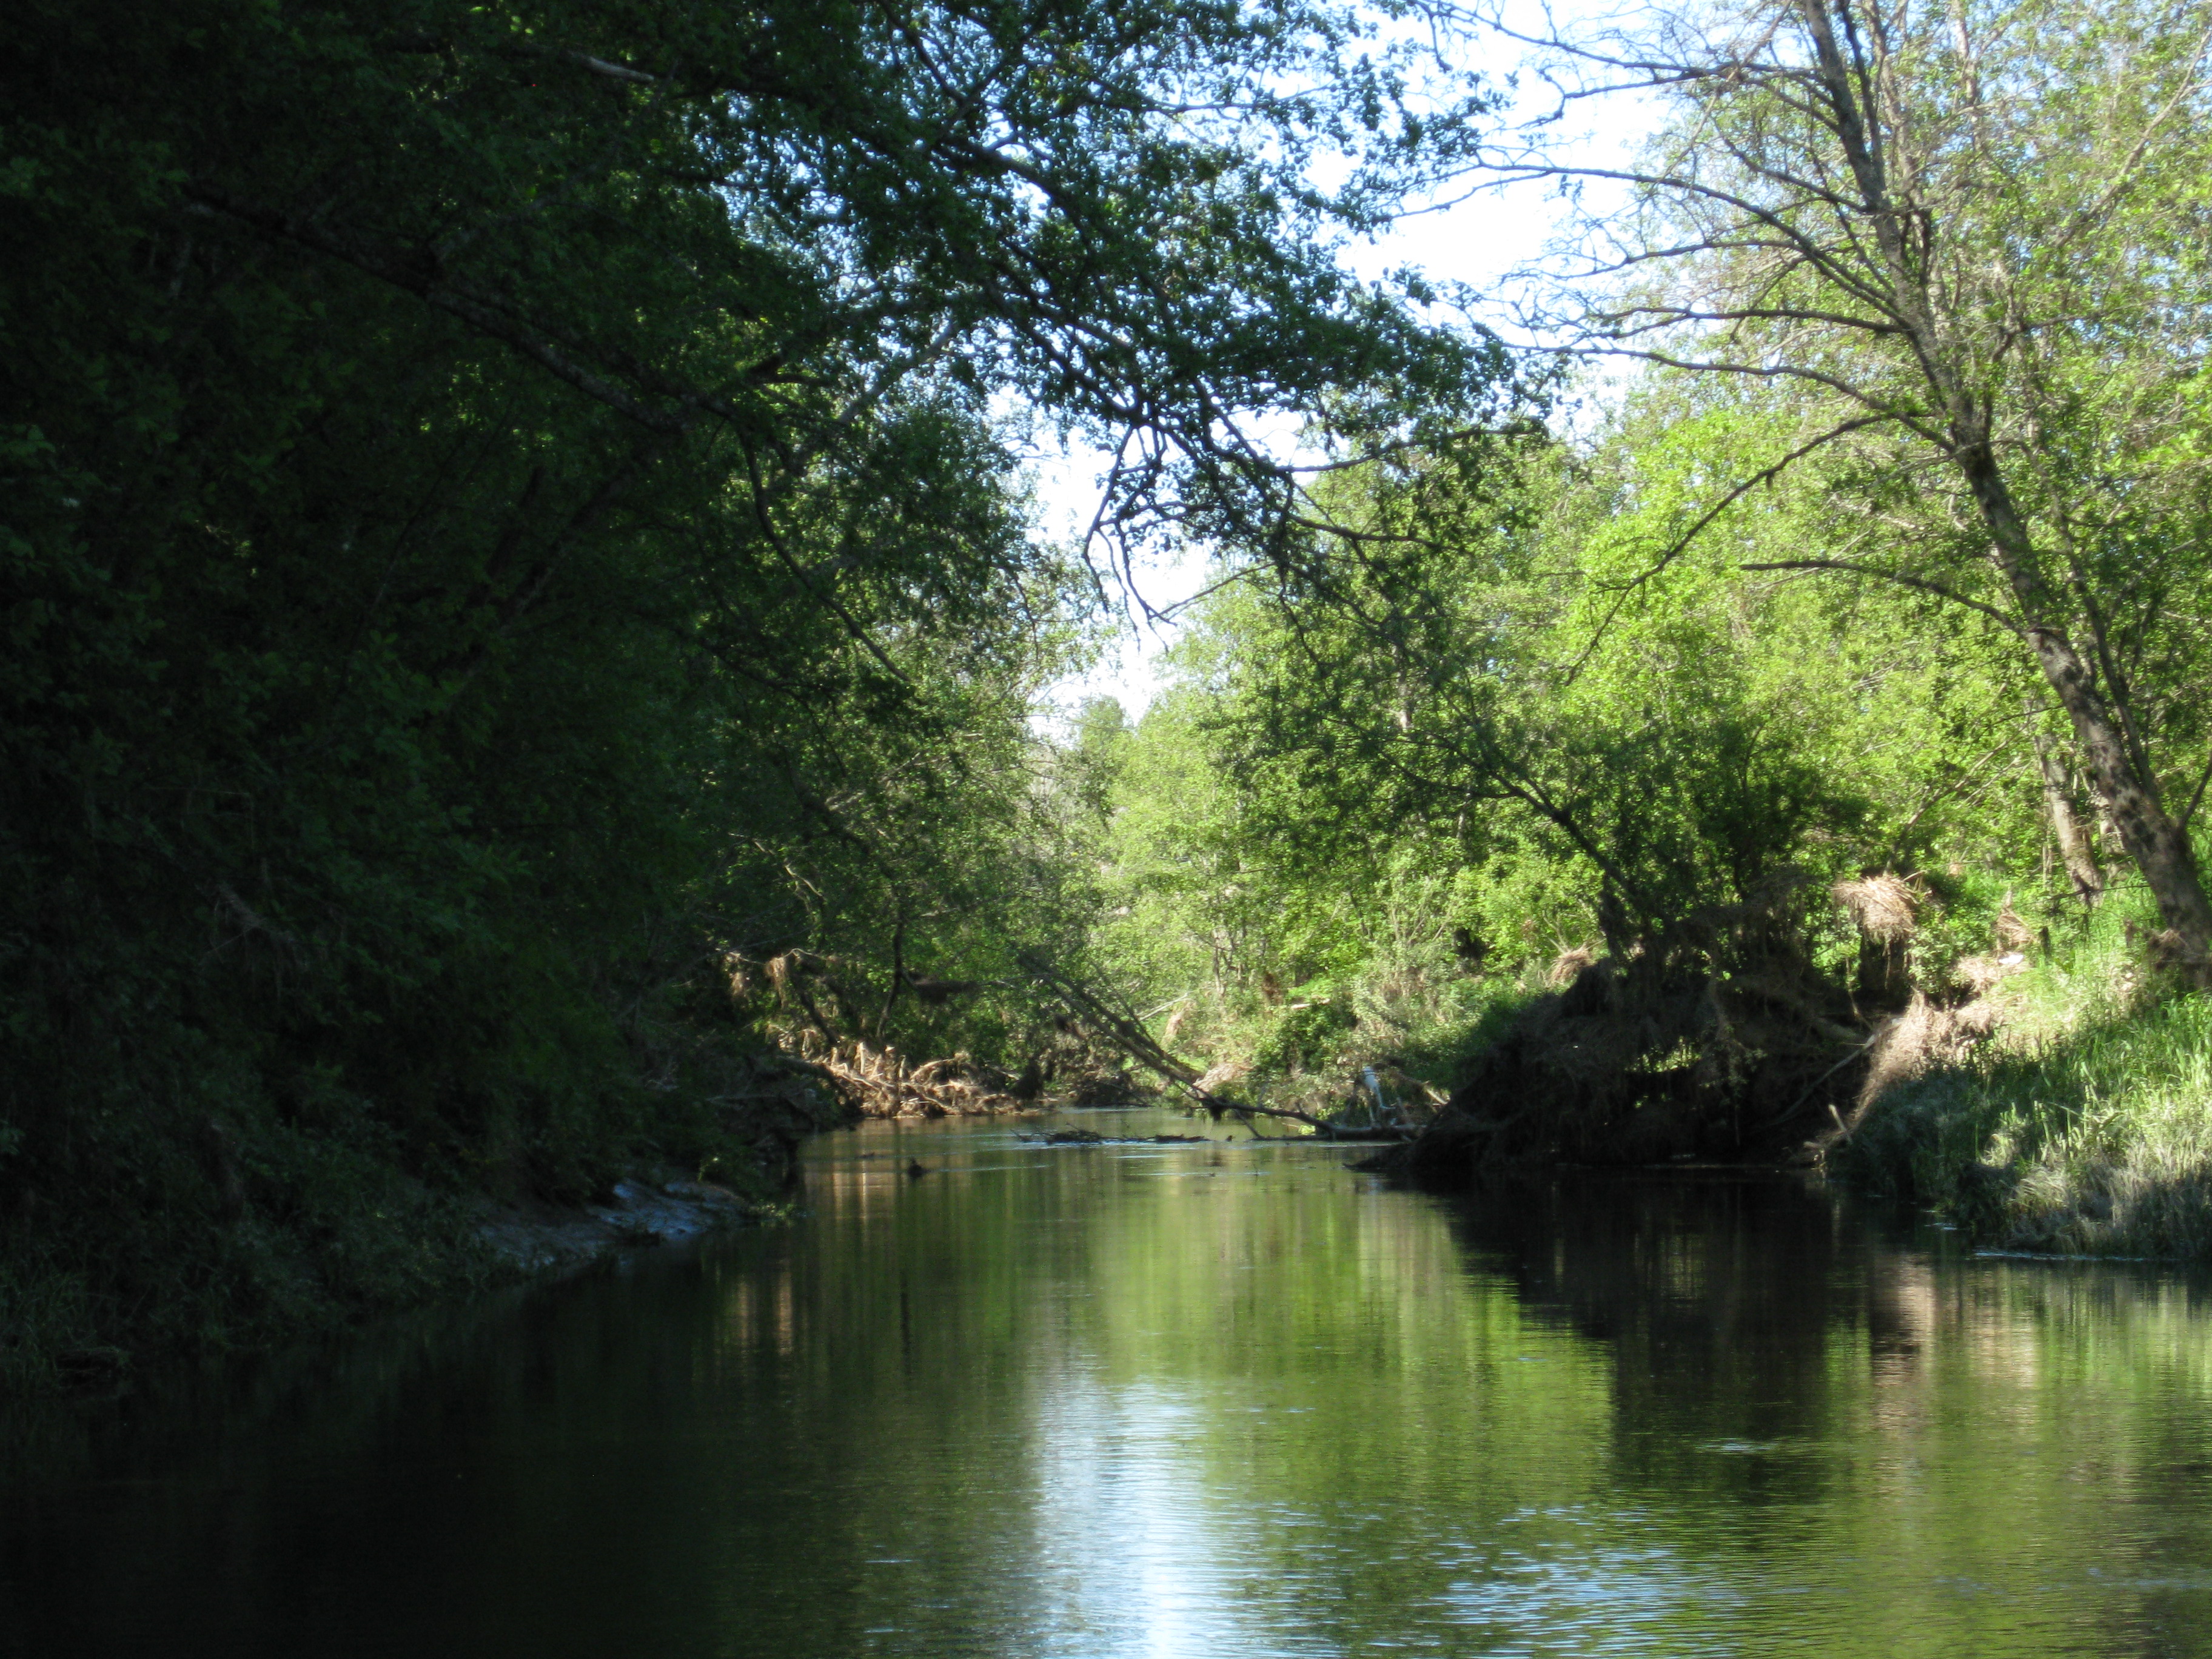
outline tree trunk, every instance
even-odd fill
[[[2162,807],[2154,780],[2142,775],[2093,676],[2062,628],[2045,619],[2052,614],[2033,545],[1984,432],[1971,428],[1961,433],[1953,456],[1976,499],[1991,539],[1991,558],[2014,593],[2031,649],[2074,726],[2091,784],[2103,800],[2124,848],[2141,871],[2189,973],[2201,981],[2212,976],[2212,909],[2187,836]]]
[[[2121,725],[2063,627],[2040,573],[2040,560],[1996,458],[1989,408],[1959,374],[1949,330],[1932,295],[1928,269],[1933,221],[1900,212],[1890,197],[1886,161],[1859,103],[1867,68],[1856,40],[1840,43],[1826,0],[1799,0],[1832,124],[1872,225],[1889,286],[1881,301],[1911,343],[1917,365],[1944,417],[1948,456],[1971,489],[1990,539],[1990,556],[2014,595],[2022,629],[2043,672],[2073,724],[2089,781],[2105,805],[2125,850],[2141,870],[2186,969],[2198,981],[2212,983],[2212,910],[2186,833],[2162,808],[2154,778],[2131,751]],[[1850,27],[1850,15],[1839,5],[1836,13]]]
[[[2074,806],[2064,765],[2051,738],[2039,731],[2033,735],[2033,744],[2041,779],[2045,808],[2063,861],[2077,897],[2086,908],[2094,909],[2104,894],[2104,880],[2087,832]]]

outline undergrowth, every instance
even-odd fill
[[[1875,1103],[1856,1133],[1831,1159],[1838,1174],[1943,1210],[1985,1244],[2070,1254],[2212,1258],[2212,997],[2188,993],[2144,967],[2139,937],[2155,924],[2143,895],[2125,891],[2110,898],[2090,923],[1996,991],[2002,1016],[1995,1035],[1976,1056],[1896,1087]]]
[[[1376,1069],[1394,1104],[1407,1094],[1449,1094],[1469,1059],[1490,1046],[1540,986],[1531,976],[1474,972],[1440,938],[1402,940],[1337,978],[1322,978],[1281,988],[1277,994],[1210,990],[1194,994],[1155,1026],[1178,1052],[1200,1058],[1226,1079],[1223,1087],[1233,1095],[1327,1118],[1363,1118],[1370,1107],[1359,1079],[1365,1069]]]

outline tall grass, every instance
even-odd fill
[[[1838,1172],[1943,1208],[1989,1245],[2075,1254],[2212,1259],[2212,999],[2160,981],[2130,935],[2156,927],[2141,894],[2116,894],[2086,928],[1992,994],[2002,1004],[2002,1024],[1982,1052],[1963,1064],[1939,1069],[1886,1094],[1832,1161]]]

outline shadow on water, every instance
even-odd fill
[[[1506,1276],[1527,1306],[1609,1349],[1623,1415],[1692,1429],[1715,1427],[1715,1411],[1776,1409],[1818,1399],[1838,1328],[1860,1328],[1875,1355],[1910,1355],[1919,1347],[1915,1323],[1900,1302],[1931,1241],[1912,1236],[1910,1218],[1884,1206],[1865,1210],[1820,1182],[1763,1174],[1645,1176],[1571,1174],[1522,1182],[1501,1182],[1452,1206],[1452,1229],[1476,1265]],[[1723,1425],[1738,1432],[1784,1431],[1804,1425],[1757,1419]]]
[[[1990,1261],[1806,1183],[1715,1176],[1564,1178],[1439,1200],[1345,1174],[1338,1151],[1298,1145],[1037,1147],[988,1126],[869,1130],[813,1149],[804,1224],[287,1361],[76,1444],[72,1469],[0,1496],[0,1650],[13,1654],[567,1656],[1242,1659],[1407,1649],[1453,1654],[2212,1654],[2212,1310],[2201,1281],[2126,1269]]]
[[[553,1283],[508,1287],[449,1304],[380,1317],[353,1333],[306,1340],[276,1352],[179,1367],[73,1395],[45,1395],[0,1401],[0,1489],[20,1504],[40,1493],[208,1454],[217,1445],[276,1443],[306,1436],[344,1442],[396,1410],[410,1392],[512,1355],[538,1351],[571,1299],[592,1297],[596,1285],[678,1271],[697,1259],[698,1245],[665,1247],[596,1263]]]
[[[1499,1274],[1534,1317],[1571,1331],[1607,1357],[1615,1468],[1626,1483],[1679,1499],[1686,1492],[1725,1492],[1743,1504],[1850,1507],[1884,1460],[1935,1506],[1955,1505],[1957,1522],[1936,1548],[1971,1547],[1975,1527],[1988,1526],[2021,1553],[2041,1534],[2053,1577],[2079,1577],[2081,1553],[2107,1544],[2051,1524],[2052,1488],[2100,1486],[2122,1506],[2132,1542],[2162,1534],[2146,1516],[2168,1516],[2191,1571],[2152,1589],[2212,1590],[2205,1512],[2212,1507],[2212,1273],[2154,1265],[1981,1254],[1889,1201],[1862,1198],[1816,1180],[1714,1173],[1656,1177],[1582,1173],[1498,1182],[1449,1205],[1450,1228],[1477,1271]],[[2117,1626],[2081,1651],[2212,1651],[2212,1633],[2158,1637],[2135,1647]]]

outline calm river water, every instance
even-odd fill
[[[812,1149],[805,1221],[444,1322],[395,1328],[159,1445],[94,1447],[77,1476],[24,1483],[0,1502],[0,1651],[40,1655],[843,1659],[844,1656],[1221,1659],[1412,1652],[1453,1655],[2212,1655],[2212,1288],[2153,1270],[1978,1258],[1816,1187],[1765,1178],[1589,1179],[1452,1201],[1386,1189],[1315,1145],[1037,1147],[1036,1122],[870,1127]],[[1164,1112],[1074,1118],[1109,1133],[1193,1130]]]

